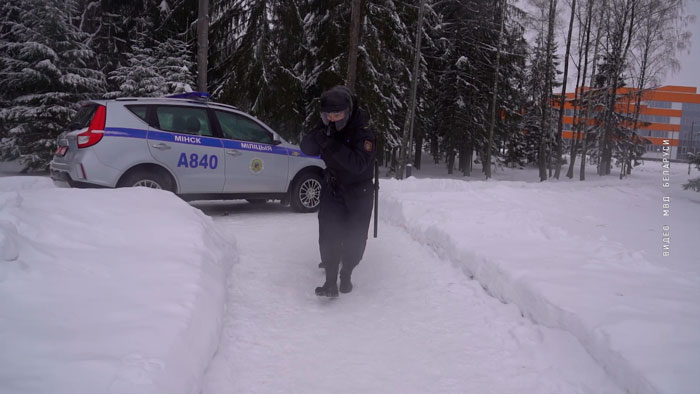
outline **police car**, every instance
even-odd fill
[[[207,93],[191,93],[160,98],[122,98],[111,100],[96,100],[83,103],[68,131],[58,137],[57,148],[50,166],[51,178],[59,185],[75,187],[130,187],[141,186],[168,190],[189,201],[204,199],[246,199],[251,202],[262,202],[272,198],[290,204],[295,211],[308,212],[317,210],[319,204],[323,163],[319,157],[305,156],[297,146],[287,142],[264,123],[234,107],[209,101]]]

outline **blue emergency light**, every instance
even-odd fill
[[[169,96],[166,97],[169,98],[190,99],[208,101],[211,96],[211,95],[205,92],[189,92],[187,93],[178,94]]]

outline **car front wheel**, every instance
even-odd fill
[[[307,172],[300,176],[293,188],[291,198],[291,206],[294,211],[305,213],[317,211],[320,205],[321,191],[321,179],[318,174],[311,172]]]

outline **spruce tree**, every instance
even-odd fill
[[[317,100],[322,91],[336,85],[345,83],[349,36],[350,9],[340,0],[327,1],[313,0],[308,2],[295,0],[249,2],[237,0],[215,2],[212,29],[212,73],[215,96],[218,100],[232,104],[252,113],[268,123],[288,139],[296,140],[302,130],[307,130],[318,122]],[[396,135],[402,124],[405,103],[403,99],[407,84],[407,60],[408,30],[403,22],[406,5],[396,6],[393,1],[375,1],[363,1],[362,14],[363,25],[361,34],[356,91],[363,107],[369,111],[375,129],[382,135]]]
[[[156,67],[160,76],[164,79],[163,94],[174,94],[187,92],[191,92],[195,84],[195,79],[192,71],[195,63],[191,60],[193,52],[186,42],[176,38],[169,38],[157,45],[155,53],[156,59]]]
[[[146,44],[146,37],[141,36],[132,47],[130,52],[125,54],[127,60],[125,65],[119,67],[114,71],[110,73],[109,80],[116,84],[118,90],[110,92],[107,96],[112,98],[128,96],[133,97],[151,97],[163,95],[166,81],[164,77],[159,73],[158,68],[159,59],[155,55],[155,50]]]
[[[697,178],[689,179],[688,183],[683,185],[684,190],[691,189],[697,191],[695,192],[700,192],[700,177],[695,177]],[[694,164],[697,169],[700,170],[700,154],[695,154],[689,153],[689,164]]]
[[[94,53],[86,43],[88,37],[71,23],[71,11],[75,11],[75,3],[65,0],[7,0],[0,7],[0,99],[4,105],[0,112],[0,159],[5,160],[20,160],[26,170],[44,170],[52,157],[57,136],[65,130],[76,111],[79,101],[103,94],[105,84],[104,75],[93,66]]]

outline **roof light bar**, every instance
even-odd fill
[[[189,92],[187,93],[178,94],[174,95],[166,96],[168,98],[193,99],[208,101],[211,96],[211,95],[205,92]]]

